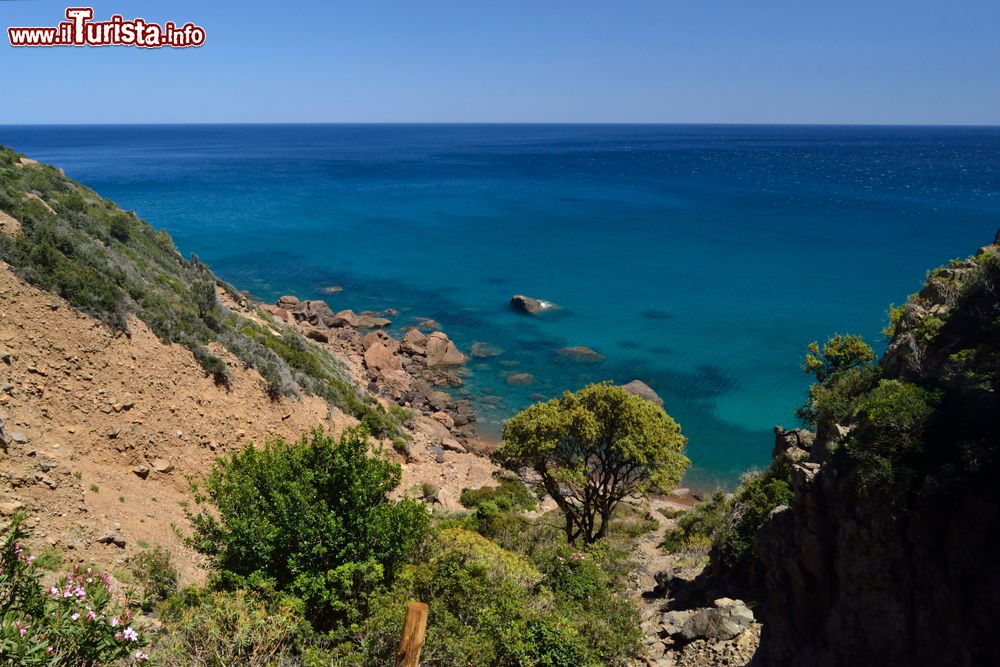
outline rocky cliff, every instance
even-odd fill
[[[759,611],[764,627],[756,663],[762,665],[1000,665],[995,614],[1000,602],[1000,464],[1000,245],[1000,233],[995,242],[972,257],[931,272],[923,289],[892,313],[888,351],[863,379],[830,389],[841,405],[837,423],[820,424],[816,441],[790,452],[794,500],[773,511],[756,538],[763,567],[766,591]],[[779,444],[796,440],[779,435]]]

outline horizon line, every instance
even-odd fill
[[[585,121],[238,121],[234,122],[218,121],[188,121],[174,122],[150,121],[146,122],[92,122],[0,123],[0,127],[77,127],[146,126],[359,126],[620,126],[651,127],[675,126],[726,127],[846,127],[869,128],[948,128],[993,129],[1000,128],[1000,124],[950,123],[868,123],[814,122],[697,122],[685,121],[669,122]]]

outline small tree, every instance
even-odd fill
[[[803,370],[814,375],[820,383],[838,373],[854,368],[867,366],[875,360],[876,355],[873,349],[858,335],[836,334],[820,347],[818,341],[810,342],[803,366]]]
[[[533,405],[505,423],[499,457],[510,468],[531,467],[541,478],[544,486],[565,515],[565,531],[570,544],[581,538],[589,545],[606,535],[612,515],[619,502],[627,496],[669,491],[679,482],[690,461],[682,454],[687,438],[681,434],[679,425],[660,407],[608,382],[588,386],[575,393],[565,393],[561,398]]]

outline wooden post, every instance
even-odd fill
[[[421,649],[424,643],[428,611],[427,604],[415,601],[411,601],[408,605],[407,612],[399,648],[396,655],[396,667],[418,667]]]

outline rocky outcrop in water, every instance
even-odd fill
[[[522,295],[516,295],[511,298],[510,303],[511,308],[519,312],[527,314],[538,314],[555,308],[555,304],[551,302]]]

